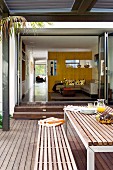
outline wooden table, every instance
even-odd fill
[[[113,152],[113,124],[108,125],[99,123],[95,118],[95,115],[86,115],[81,113],[77,111],[70,111],[66,110],[66,106],[64,109],[64,117],[66,121],[67,122],[67,119],[69,119],[69,120],[73,126],[80,138],[87,150],[87,170],[94,170],[95,168],[95,152]],[[109,107],[108,106],[106,110],[109,114],[109,112],[113,112],[113,109]],[[65,129],[67,132],[67,123],[66,124],[65,122]]]
[[[65,87],[63,88],[62,89],[62,93],[60,93],[64,96],[70,96],[71,97],[75,96],[75,90],[76,89],[72,88],[67,87],[69,88]]]

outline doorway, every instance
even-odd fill
[[[34,83],[35,81],[34,86],[34,98],[35,102],[46,102],[48,98],[47,82],[47,77],[46,79],[47,75],[47,69],[46,60],[36,60],[35,63],[35,74],[34,79],[35,79]]]

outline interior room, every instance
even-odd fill
[[[37,33],[36,30],[34,35],[33,30],[29,30],[29,36],[23,34],[24,31],[21,31],[22,38],[22,42],[26,45],[26,52],[28,56],[28,63],[33,63],[33,65],[29,67],[29,78],[25,78],[29,80],[29,87],[23,88],[26,92],[26,96],[30,96],[30,90],[35,92],[31,94],[34,96],[29,98],[36,102],[60,101],[74,101],[93,100],[97,99],[99,94],[98,88],[99,82],[99,50],[102,55],[101,49],[99,49],[99,37],[105,30],[101,28],[86,28],[82,29],[74,28],[57,28],[51,29],[47,28],[45,29],[37,29]],[[36,80],[35,69],[31,71],[31,67],[34,67],[36,63],[34,62],[43,62],[44,60],[46,67],[46,74],[45,72],[46,81],[41,83],[37,83]],[[109,82],[109,97],[112,101],[112,87],[112,83],[110,83],[111,79],[111,75],[110,73]],[[43,94],[47,97],[39,97],[43,86],[45,90]],[[29,101],[28,97],[24,97],[22,101]],[[111,49],[109,46],[110,56],[111,54]],[[112,38],[109,38],[109,41],[112,41]],[[38,94],[36,91],[35,89],[38,89]],[[108,29],[109,33],[112,30]],[[31,90],[32,87],[34,90]],[[102,92],[99,93],[104,94]],[[109,66],[110,68],[110,63]],[[103,76],[105,75],[100,75]]]
[[[69,36],[63,36],[65,35],[57,36],[28,36],[30,37],[24,36],[23,35],[22,40],[29,52],[29,50],[31,50],[31,54],[35,62],[41,62],[45,61],[46,68],[46,82],[45,82],[40,83],[36,82],[36,76],[34,71],[34,87],[36,90],[38,85],[38,93],[35,93],[33,99],[39,101],[57,101],[80,100],[96,100],[94,99],[98,97],[98,66],[96,61],[95,60],[95,55],[98,54],[98,36],[94,35],[92,37],[92,33],[89,37],[87,34],[89,30],[85,30],[85,36],[81,35]],[[37,96],[42,90],[42,85],[40,85],[45,83],[46,93],[45,91],[45,96],[49,96],[44,99],[42,99]],[[68,92],[66,92],[70,94],[62,94],[61,91],[64,87],[68,88]],[[77,29],[65,29],[65,31],[76,33]],[[62,33],[63,29],[56,29],[57,34]],[[53,88],[55,84],[59,84],[56,87],[56,92]],[[24,102],[27,99],[23,98]],[[66,82],[63,82],[65,78]],[[96,88],[94,92],[94,87]],[[48,29],[47,32],[49,31]],[[35,89],[34,92],[36,91]]]
[[[74,52],[49,52],[48,55],[48,59],[50,62],[52,61],[52,65],[50,65],[50,70],[48,78],[48,91],[50,94],[50,100],[92,100],[98,97],[98,73],[97,71],[97,75],[93,76],[93,69],[98,69],[96,64],[96,67],[95,65],[94,58],[92,55],[92,51],[81,51],[77,52],[77,50]],[[53,64],[54,62],[57,64]],[[55,68],[56,71],[54,71]],[[51,72],[52,69],[53,71]]]

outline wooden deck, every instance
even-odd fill
[[[2,132],[4,131],[0,130],[0,170],[33,170],[34,165],[35,151],[37,139],[37,121],[35,120],[30,121],[28,120],[12,120],[11,123],[11,127],[10,131],[6,132]]]
[[[34,169],[34,165],[36,150],[37,143],[38,127],[37,120],[13,120],[12,118],[11,122],[11,126],[10,131],[6,132],[3,132],[0,128],[0,170],[32,170]],[[86,170],[86,150],[80,139],[73,128],[69,122],[68,125],[68,137],[78,168],[78,170]],[[112,170],[113,168],[113,153],[96,153],[96,170]]]

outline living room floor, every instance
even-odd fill
[[[53,92],[54,93],[49,93],[49,100],[52,101],[69,101],[67,100],[71,101],[69,100],[74,101],[91,101],[92,99],[92,101],[97,99],[96,95],[95,97],[91,97],[85,93],[81,92],[83,91],[77,91],[79,92],[75,92],[75,96],[63,96],[62,94]]]
[[[23,98],[22,102],[36,102],[37,101],[41,102],[45,102],[49,99],[46,98],[48,98],[47,93],[47,89],[46,82],[42,82],[38,83],[35,83],[32,88],[30,88]]]
[[[23,98],[22,102],[41,102],[56,101],[93,101],[97,99],[97,97],[95,98],[94,96],[93,98],[91,97],[87,94],[81,91],[77,91],[75,92],[75,96],[71,97],[66,97],[65,95],[65,97],[59,93],[54,92],[50,93],[47,94],[47,89],[46,82],[42,82],[44,83],[35,83],[33,87],[30,89],[28,91]]]

